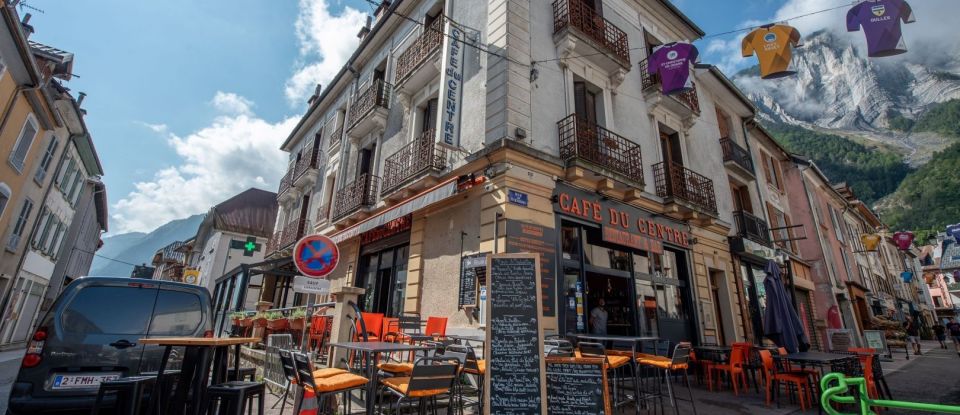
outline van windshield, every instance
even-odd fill
[[[157,289],[148,289],[136,287],[110,286],[90,286],[81,289],[71,301],[62,314],[61,322],[67,332],[91,334],[144,334],[151,315],[157,293]]]
[[[166,290],[161,289],[158,295],[154,318],[150,325],[149,335],[154,336],[158,335],[167,336],[189,336],[195,333],[203,318],[200,297],[194,293]]]

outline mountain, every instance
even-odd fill
[[[946,136],[939,130],[924,131],[910,130],[910,126],[938,104],[954,99],[960,99],[960,53],[953,51],[952,43],[944,42],[948,50],[935,50],[929,45],[919,44],[904,55],[882,58],[866,58],[861,37],[821,30],[805,38],[803,47],[795,49],[793,61],[797,75],[774,80],[761,80],[755,67],[737,73],[733,79],[759,107],[763,120],[834,133],[857,141],[882,143],[895,148],[904,154],[906,162],[914,166],[922,165],[936,152],[960,140]]]
[[[960,168],[960,143],[955,143],[945,150],[934,155],[930,161],[904,179],[896,191],[878,204],[877,211],[886,222],[895,224],[895,229],[930,230],[942,231],[949,224],[960,222]]]
[[[188,239],[194,236],[205,215],[197,214],[190,217],[169,222],[148,233],[135,232],[115,235],[103,239],[104,244],[98,251],[91,266],[90,275],[103,276],[129,276],[133,268],[129,263],[136,264],[149,263],[157,250],[175,241]]]

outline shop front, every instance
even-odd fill
[[[743,296],[747,300],[743,305],[745,309],[742,313],[742,323],[746,330],[745,337],[754,343],[759,344],[763,341],[763,314],[766,307],[766,295],[763,283],[766,275],[764,269],[769,260],[775,257],[776,251],[766,244],[742,237],[730,237],[731,249],[734,255],[734,265],[738,272],[740,280],[738,285]]]
[[[363,312],[381,313],[388,317],[396,317],[403,313],[409,256],[410,232],[413,217],[408,214],[364,233],[360,234],[360,253],[358,267],[353,286],[365,289],[365,294],[360,297],[359,305]]]
[[[686,225],[620,202],[564,184],[558,184],[553,195],[559,249],[557,285],[559,332],[564,333],[587,333],[656,336],[673,341],[698,341],[696,317],[692,304],[690,237]]]

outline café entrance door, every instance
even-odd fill
[[[643,334],[677,342],[684,341],[692,341],[695,337],[694,322],[689,306],[691,295],[690,296],[689,272],[684,252],[665,249],[663,256],[653,255],[650,264],[651,273],[638,272],[635,278],[636,302],[642,310],[641,314]]]

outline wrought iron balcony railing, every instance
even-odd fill
[[[700,113],[699,102],[695,83],[691,83],[691,88],[683,92],[670,95],[672,97],[682,103],[695,113]],[[655,89],[659,92],[661,89],[659,75],[648,73],[648,62],[645,58],[640,64],[640,71],[643,91]]]
[[[630,65],[630,49],[627,34],[622,30],[605,19],[590,7],[585,4],[583,0],[555,0],[553,4],[554,16],[554,30],[555,34],[566,28],[573,28],[580,32],[599,46],[616,56],[623,64]]]
[[[298,219],[289,222],[283,226],[280,230],[275,231],[272,237],[268,240],[265,253],[269,254],[283,249],[293,244],[305,235],[305,231],[308,224],[306,219]]]
[[[328,221],[330,216],[330,204],[325,204],[320,206],[317,212],[316,224],[324,223]]]
[[[311,169],[317,169],[322,159],[319,148],[311,148],[307,154],[301,155],[301,159],[296,162],[294,173],[294,182]]]
[[[721,138],[720,143],[722,148],[723,158],[725,162],[729,161],[734,163],[750,173],[755,173],[752,159],[748,151],[729,138]]]
[[[662,162],[654,165],[655,184],[657,195],[661,197],[677,199],[688,203],[703,211],[713,214],[717,214],[717,204],[712,180],[680,165],[672,162]]]
[[[407,78],[414,71],[440,48],[443,42],[444,34],[444,25],[446,21],[446,16],[440,15],[430,26],[425,28],[423,33],[405,50],[397,57],[395,83],[397,85],[402,84]]]
[[[733,212],[738,236],[748,239],[766,246],[770,246],[771,242],[770,233],[768,225],[763,219],[743,210]]]
[[[388,109],[393,87],[392,85],[382,80],[376,80],[363,91],[357,94],[350,108],[349,124],[351,128],[366,117],[368,114],[378,107]]]
[[[273,233],[272,238],[269,238],[266,244],[265,251],[266,254],[269,255],[277,251],[279,247],[281,241],[282,235],[282,230],[278,230]]]
[[[292,186],[294,169],[289,169],[285,175],[281,178],[278,191],[278,197],[282,195],[289,190]]]
[[[376,202],[377,190],[380,183],[380,178],[369,174],[364,174],[345,186],[337,192],[334,203],[333,216],[333,220],[337,220],[363,207],[373,206]]]
[[[383,187],[384,194],[394,191],[412,179],[429,171],[439,172],[445,168],[447,156],[446,149],[435,142],[435,130],[431,129],[422,133],[418,138],[390,156],[385,161]]]
[[[638,183],[643,183],[641,150],[639,145],[615,133],[572,114],[566,117],[558,122],[560,155],[563,160],[582,159],[602,167],[611,169]]]
[[[331,134],[328,148],[330,149],[334,148],[339,145],[342,139],[343,133],[343,124],[336,129]]]

